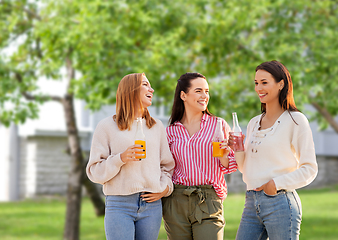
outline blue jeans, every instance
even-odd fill
[[[261,240],[265,239],[274,240],[294,240],[299,239],[302,212],[300,199],[296,191],[292,191],[288,192],[283,190],[278,191],[275,196],[268,195],[262,191],[255,192],[257,191],[249,190],[246,194],[245,206],[243,212],[240,224],[237,233],[236,240]]]
[[[120,239],[129,240],[155,240],[158,238],[159,230],[161,225],[162,211],[162,207],[161,200],[155,201],[157,202],[148,203],[142,200],[140,193],[124,196],[114,196],[112,195],[106,196],[105,219],[104,218],[106,238],[108,240],[122,240]]]

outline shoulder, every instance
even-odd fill
[[[115,126],[117,126],[116,122],[114,121],[113,116],[108,116],[110,117],[107,117],[99,121],[99,123],[98,123],[96,128],[105,128]]]
[[[175,138],[180,135],[182,134],[184,128],[182,124],[178,121],[176,122],[175,122],[166,127],[166,131],[167,137],[168,139]]]
[[[291,111],[290,114],[296,122],[298,124],[304,123],[308,124],[308,122],[309,122],[307,118],[303,113],[296,111]]]
[[[208,120],[209,124],[207,125],[214,124],[216,127],[217,119],[221,119],[222,125],[222,126],[226,128],[230,127],[228,123],[221,117],[213,116],[209,116]]]
[[[154,119],[156,123],[154,124],[152,128],[159,129],[164,129],[165,128],[162,122],[162,121],[157,118],[152,117],[154,118],[152,119]]]
[[[254,117],[249,121],[248,126],[255,125],[253,124],[259,123],[260,120],[262,115],[261,113],[260,115],[258,115]]]
[[[176,130],[178,126],[176,122],[172,124],[170,124],[170,125],[166,127],[166,131],[168,135],[169,134],[174,131],[175,131],[175,128]]]
[[[109,116],[111,117],[107,117],[98,122],[98,123],[95,129],[94,134],[95,138],[109,138],[109,135],[111,135],[111,133],[115,133],[114,134],[120,131],[116,123],[113,119],[113,116]]]
[[[288,124],[293,130],[298,132],[298,131],[302,132],[307,131],[311,131],[310,125],[308,120],[306,116],[303,113],[294,111],[286,114],[288,119],[289,124]]]

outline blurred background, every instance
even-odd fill
[[[219,1],[195,0],[191,1],[119,0],[106,1],[102,0],[41,0],[0,0],[0,202],[0,210],[2,204],[18,203],[49,196],[59,196],[64,207],[61,226],[64,239],[80,239],[81,199],[85,199],[95,216],[104,216],[104,201],[100,187],[91,183],[84,174],[84,167],[87,162],[93,131],[100,120],[115,113],[115,95],[118,84],[122,77],[132,72],[144,72],[155,90],[153,104],[150,108],[151,115],[159,119],[166,125],[170,114],[176,81],[185,72],[199,72],[207,77],[210,89],[209,109],[213,114],[224,118],[232,127],[231,112],[237,112],[243,132],[249,119],[260,113],[260,103],[254,91],[255,67],[264,61],[279,60],[289,69],[293,80],[296,105],[308,117],[313,133],[319,169],[317,179],[305,189],[323,189],[338,185],[338,30],[338,1],[328,0],[296,0],[292,1],[280,0],[239,0]],[[241,194],[246,190],[240,172],[227,176],[229,192]],[[0,233],[4,233],[9,227],[0,220]],[[6,239],[17,239],[9,234]]]

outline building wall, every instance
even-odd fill
[[[68,141],[64,124],[63,114],[53,114],[42,118],[38,121],[29,120],[24,126],[19,126],[19,130],[17,134],[19,145],[16,149],[15,144],[9,144],[14,138],[15,133],[5,129],[0,124],[0,143],[1,148],[0,155],[0,161],[2,168],[0,168],[0,179],[2,179],[0,187],[0,201],[16,200],[16,191],[9,191],[15,189],[19,189],[19,194],[20,198],[34,197],[40,195],[53,194],[58,194],[62,195],[66,194],[68,175],[70,167],[71,158],[66,152]],[[329,184],[338,184],[338,148],[335,147],[338,141],[338,135],[330,128],[320,132],[316,131],[317,127],[316,123],[311,123],[319,168],[319,172],[317,178],[307,188],[323,187]],[[82,147],[85,152],[89,151],[91,143],[92,133],[99,121],[108,116],[112,116],[115,112],[115,106],[104,106],[100,111],[92,113],[84,109],[84,103],[80,102],[81,106],[77,108],[77,122],[79,127]],[[245,191],[245,184],[243,183],[241,173],[237,171],[227,177],[228,187],[229,192],[241,192]],[[156,116],[166,125],[168,120],[163,111],[158,111],[158,109],[151,107],[149,110],[152,116]],[[56,112],[59,105],[55,105],[47,107]],[[15,157],[15,152],[19,153],[19,157]],[[17,164],[20,169],[15,169]],[[245,133],[245,127],[241,128]]]
[[[68,176],[71,158],[66,152],[68,142],[67,137],[57,136],[35,136],[29,137],[21,138],[20,143],[21,152],[20,156],[21,160],[21,166],[20,173],[21,171],[20,186],[20,196],[23,198],[29,198],[38,195],[60,194],[62,195],[66,193]]]
[[[21,198],[29,198],[41,195],[66,195],[68,176],[70,165],[70,156],[66,153],[67,143],[67,137],[57,136],[33,136],[31,137],[21,138],[20,143],[21,153],[20,157],[21,165],[21,169],[20,194]],[[317,177],[307,188],[317,188],[326,186],[332,184],[338,184],[338,157],[332,157],[318,156],[317,159],[319,170]],[[242,180],[242,174],[237,170],[236,172],[225,176],[228,186],[229,193],[244,192],[246,188],[245,184]]]

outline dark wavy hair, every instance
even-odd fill
[[[281,80],[284,80],[284,85],[279,95],[279,102],[283,110],[294,111],[299,111],[296,106],[294,101],[293,92],[293,86],[291,76],[287,68],[281,63],[279,61],[273,60],[274,61],[269,61],[261,63],[261,64],[256,67],[256,72],[259,70],[263,70],[270,73],[278,84]],[[261,103],[261,112],[264,113],[266,112],[266,105],[265,103]]]
[[[180,77],[177,81],[177,82],[172,109],[171,115],[169,119],[169,123],[170,125],[182,119],[183,116],[185,111],[184,103],[180,96],[182,91],[186,93],[188,93],[189,90],[191,86],[191,81],[198,78],[202,78],[206,80],[206,77],[199,73],[192,73],[188,72],[180,76]],[[205,113],[211,116],[213,116],[212,115],[206,107],[206,109],[206,110],[202,112]]]

